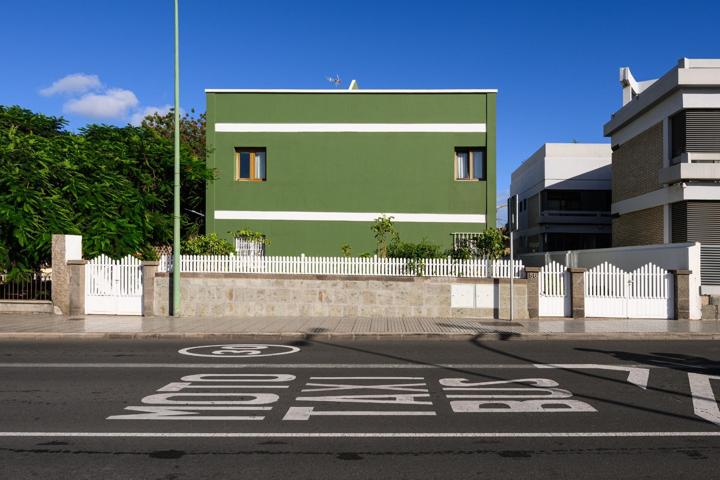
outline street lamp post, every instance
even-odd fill
[[[173,273],[172,282],[173,286],[172,297],[172,312],[173,316],[178,316],[180,312],[180,138],[179,89],[179,25],[178,0],[174,0],[174,202],[173,225]]]
[[[514,241],[513,234],[518,228],[518,217],[519,213],[518,208],[519,204],[518,195],[511,195],[507,200],[509,240],[510,246],[510,281],[509,304],[509,318],[512,322],[514,318],[514,301],[513,297],[514,293]]]

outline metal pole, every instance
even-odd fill
[[[174,202],[173,225],[173,275],[172,312],[173,316],[178,316],[180,312],[180,195],[180,146],[179,83],[179,25],[178,0],[174,0]]]
[[[513,301],[514,269],[514,259],[513,236],[513,230],[511,229],[509,233],[510,251],[510,292],[509,305],[510,307],[509,318],[511,322],[513,319]]]

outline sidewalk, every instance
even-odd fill
[[[475,338],[506,340],[625,340],[720,339],[720,322],[690,320],[596,319],[586,320],[564,319],[522,320],[512,322],[501,320],[405,318],[275,318],[223,318],[106,316],[94,315],[71,318],[53,315],[9,315],[0,315],[0,339],[61,339],[80,338],[84,339],[115,338],[135,339],[146,338],[190,339],[213,338],[235,338],[240,339],[278,337],[286,339],[310,337],[339,340],[366,339],[413,340],[430,339],[467,340]]]

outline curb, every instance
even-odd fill
[[[583,341],[587,340],[610,341],[691,340],[720,340],[720,333],[698,333],[680,332],[676,333],[628,332],[590,334],[586,333],[522,333],[507,331],[497,331],[495,332],[479,332],[475,334],[461,333],[349,333],[324,333],[316,334],[301,332],[272,333],[268,332],[243,333],[165,332],[109,332],[87,333],[27,332],[0,332],[0,341],[9,340],[182,340],[223,339],[227,340],[254,339],[319,340],[354,341],[370,340],[387,341],[551,341]]]

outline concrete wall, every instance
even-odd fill
[[[553,261],[572,268],[576,267],[590,269],[606,261],[626,271],[631,271],[648,263],[652,263],[667,270],[690,270],[689,286],[690,296],[690,319],[701,319],[700,290],[701,281],[700,252],[700,243],[679,243],[615,248],[552,252],[519,255],[525,265],[530,267],[541,266]]]
[[[520,200],[527,198],[545,189],[586,190],[609,190],[611,183],[611,150],[609,144],[559,143],[546,143],[521,164],[511,175],[511,182],[510,193],[519,195]]]
[[[217,178],[207,186],[206,230],[230,239],[229,231],[246,228],[264,232],[272,242],[267,248],[267,255],[340,255],[340,246],[348,242],[356,255],[374,251],[376,245],[370,231],[371,221],[381,213],[432,214],[435,220],[403,221],[396,217],[396,226],[403,240],[419,242],[424,238],[450,248],[452,232],[482,231],[495,223],[495,93],[376,93],[360,90],[352,91],[290,93],[268,92],[207,92],[207,121],[208,167],[216,170]],[[269,123],[300,124],[313,123],[392,124],[405,123],[486,123],[486,132],[261,132],[216,132],[216,124],[235,123],[261,125]],[[235,147],[261,147],[266,149],[267,179],[261,182],[234,181]],[[485,147],[487,154],[486,179],[474,181],[454,179],[455,147]],[[308,214],[331,211],[341,216],[348,212],[371,214],[369,221],[308,220]],[[435,217],[448,214],[477,215],[478,220],[463,224],[457,217]],[[281,212],[295,212],[293,220],[278,219]],[[233,212],[232,217],[215,218],[216,211]]]
[[[196,274],[184,273],[181,282],[181,311],[183,316],[292,317],[302,316],[317,317],[378,317],[399,318],[403,317],[464,318],[508,318],[509,290],[508,280],[413,277],[361,277],[305,275],[301,276],[224,274]],[[494,294],[475,308],[451,308],[452,286],[459,285],[488,285]],[[169,306],[169,277],[165,272],[155,276],[154,315],[167,315]],[[527,287],[525,279],[515,281],[515,312],[517,318],[527,318]]]
[[[53,314],[53,305],[51,301],[21,300],[22,301],[14,300],[0,300],[0,314]]]

